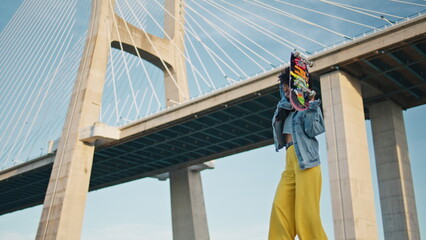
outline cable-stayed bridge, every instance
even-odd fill
[[[323,99],[332,186],[336,207],[333,211],[336,239],[350,238],[351,234],[371,236],[377,235],[374,218],[362,212],[372,209],[371,177],[345,166],[353,164],[354,159],[363,158],[358,167],[370,167],[361,125],[365,117],[379,123],[375,128],[376,159],[384,158],[384,166],[394,157],[392,152],[380,153],[381,148],[402,147],[405,135],[390,143],[380,138],[384,131],[400,132],[399,125],[382,129],[384,119],[403,120],[396,112],[424,104],[425,82],[424,74],[426,46],[424,16],[420,14],[407,18],[342,3],[322,1],[327,6],[375,19],[387,25],[379,27],[285,1],[243,1],[239,4],[207,1],[191,1],[94,1],[89,31],[81,30],[82,19],[88,19],[89,6],[77,1],[49,2],[44,8],[45,15],[39,20],[34,16],[26,18],[39,4],[29,1],[23,3],[2,33],[3,51],[1,76],[2,92],[1,115],[9,117],[2,123],[2,140],[0,181],[1,195],[0,212],[6,213],[45,202],[46,219],[39,229],[38,238],[49,238],[55,221],[62,222],[55,215],[55,195],[63,194],[58,189],[72,164],[85,158],[82,174],[86,176],[86,189],[93,190],[169,171],[175,185],[185,185],[178,176],[185,167],[272,143],[270,120],[278,97],[276,75],[286,66],[285,59],[291,49],[298,49],[316,63],[312,70],[314,86]],[[329,17],[328,21],[341,21],[372,32],[357,37],[337,31],[304,15],[297,16],[286,11],[289,7]],[[61,164],[73,150],[66,148],[69,140],[63,133],[60,141],[46,142],[58,139],[65,121],[64,133],[69,137],[74,127],[75,142],[93,149],[92,156],[78,155],[67,164]],[[365,185],[366,193],[361,198],[355,187],[345,194],[343,186],[346,181]],[[277,21],[283,17],[305,24],[304,31],[297,31]],[[398,176],[390,179],[398,179],[405,190],[396,197],[410,201],[410,183]],[[342,43],[329,47],[318,39],[332,39],[331,35],[344,39]],[[416,221],[407,220],[406,236],[416,236]],[[188,239],[188,228],[174,230],[176,239]],[[404,206],[410,219],[416,216],[415,205]],[[201,218],[198,224],[194,230],[208,236]],[[50,177],[52,186],[50,201],[45,199]],[[351,225],[351,219],[365,219],[365,225]],[[381,195],[385,195],[388,182],[384,179],[381,184]],[[409,163],[408,155],[397,157],[394,161]],[[318,52],[308,50],[315,44],[326,48]],[[384,218],[397,213],[395,209],[384,210]],[[85,124],[73,127],[74,120],[80,117]],[[194,191],[189,184],[186,190],[179,190],[175,195],[185,195],[181,191]],[[395,232],[394,226],[384,226],[390,233]],[[283,36],[290,31],[295,39]],[[345,211],[349,203],[355,211]],[[86,94],[96,96],[82,101]],[[92,53],[103,47],[102,53]],[[402,164],[401,169],[407,171],[406,165]],[[25,32],[15,30],[26,27]],[[388,203],[383,199],[382,208]]]

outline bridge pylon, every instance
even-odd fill
[[[102,101],[103,89],[109,55],[111,47],[122,50],[142,58],[163,70],[164,74],[166,97],[166,105],[169,106],[186,101],[189,97],[184,55],[184,5],[183,0],[165,0],[165,19],[164,23],[165,37],[161,38],[148,33],[127,22],[114,12],[115,0],[93,0],[90,21],[85,48],[81,60],[78,74],[75,82],[67,115],[58,147],[44,202],[36,239],[80,239],[86,200],[89,186],[95,147],[94,143],[85,141],[81,135],[82,130],[92,126],[99,121]],[[188,183],[180,174],[171,174],[174,185],[178,184],[186,194],[195,191],[189,186],[196,185],[198,197],[194,198],[199,202],[187,203],[191,206],[198,206],[194,211],[203,213],[201,219],[206,221],[203,196],[199,190],[201,186],[201,177],[191,177]],[[185,212],[180,211],[172,216],[182,222],[182,216]],[[208,239],[207,224],[201,226],[201,230]],[[186,175],[199,174],[188,171]],[[180,239],[175,234],[174,239]],[[179,198],[179,194],[175,197]]]

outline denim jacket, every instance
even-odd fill
[[[294,145],[300,168],[302,170],[314,167],[320,165],[319,152],[319,146],[315,136],[325,132],[323,116],[319,106],[321,102],[319,99],[312,102],[307,110],[302,112],[296,112],[293,117],[292,122],[292,136]],[[292,110],[292,106],[285,96],[281,84],[280,89],[281,100],[278,102],[277,107],[272,120],[273,133],[275,146],[277,152],[286,145],[285,139],[282,133],[285,119],[288,115],[289,111]]]

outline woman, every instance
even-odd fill
[[[309,108],[306,111],[300,112],[294,110],[288,99],[290,92],[288,71],[279,75],[280,85],[280,91],[281,99],[277,106],[273,119],[273,129],[275,146],[277,151],[285,146],[286,150],[286,166],[278,186],[272,208],[269,233],[269,240],[293,240],[296,235],[302,240],[328,239],[323,229],[320,217],[320,199],[322,180],[319,155],[318,150],[318,143],[315,137],[324,132],[324,123],[322,113],[320,107],[320,100],[314,100],[315,95],[311,97]]]

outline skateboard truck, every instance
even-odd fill
[[[308,96],[312,96],[316,95],[316,92],[314,90],[310,90],[305,84],[304,82],[299,79],[296,79],[295,83],[295,87],[296,86],[299,88],[304,92],[308,93],[310,95]]]
[[[302,62],[310,67],[313,67],[314,63],[313,62],[306,59],[305,56],[302,55],[299,51],[295,50],[294,52],[294,56],[296,57],[300,57],[300,61],[302,61]]]

